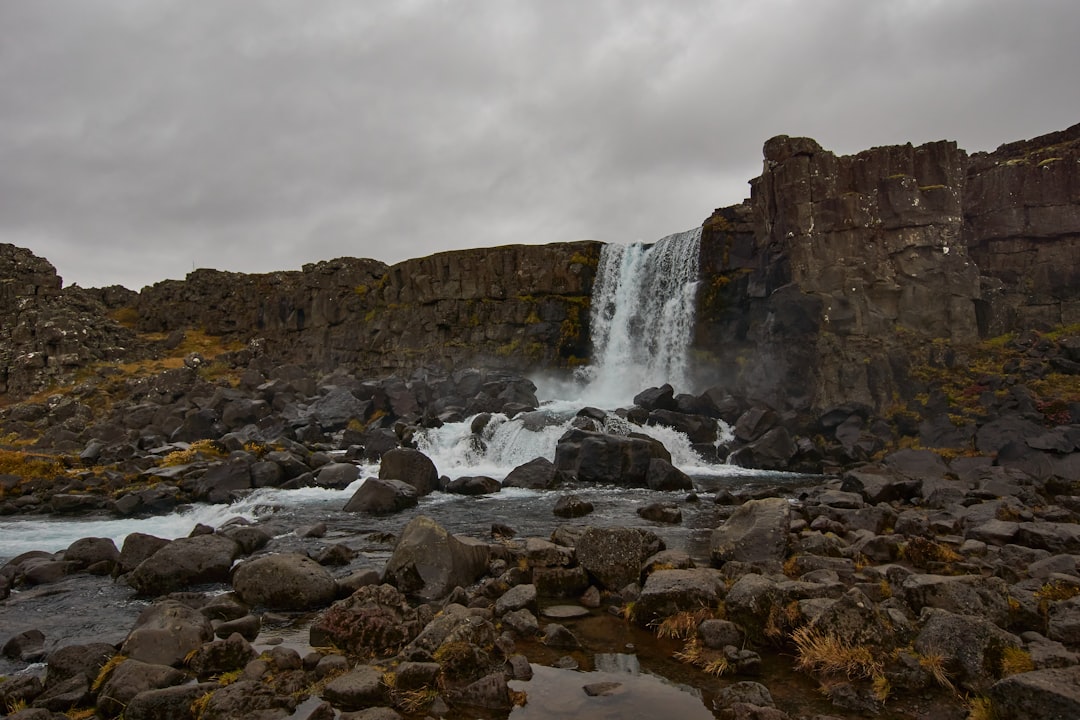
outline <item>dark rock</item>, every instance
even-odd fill
[[[767,431],[758,439],[732,453],[729,459],[730,463],[745,467],[770,470],[788,470],[791,461],[799,450],[786,427],[780,426]]]
[[[44,646],[45,636],[43,632],[37,629],[31,629],[10,637],[3,645],[2,654],[6,657],[24,662],[38,662],[45,658]]]
[[[417,505],[417,494],[414,487],[402,481],[393,479],[367,478],[342,509],[347,512],[365,512],[373,514],[391,514]]]
[[[249,459],[238,458],[216,464],[211,466],[197,483],[195,489],[195,498],[212,503],[227,503],[234,499],[241,493],[252,488],[250,465]]]
[[[169,540],[137,532],[126,535],[119,556],[119,572],[124,573],[132,571],[142,562],[151,556],[163,547],[169,544]]]
[[[140,692],[127,703],[123,717],[127,720],[191,720],[192,716],[190,708],[196,700],[220,688],[217,682],[184,685]]]
[[[539,457],[513,469],[503,481],[502,487],[517,487],[531,489],[554,489],[567,480],[563,473],[557,469],[555,464],[543,457]]]
[[[1013,675],[1003,679],[991,686],[988,693],[994,717],[1003,720],[1025,720],[1030,717],[1042,720],[1069,720],[1080,716],[1080,665],[1067,668],[1047,669]]]
[[[336,598],[337,587],[333,576],[317,562],[301,554],[288,553],[260,556],[246,561],[237,566],[233,576],[233,585],[237,594],[245,603],[280,610],[309,610],[327,606]]]
[[[643,626],[658,618],[664,618],[684,610],[693,610],[706,606],[713,606],[723,598],[724,579],[713,569],[688,569],[686,570],[660,570],[650,574],[635,605],[635,621]]]
[[[711,555],[714,563],[720,565],[729,561],[746,562],[778,567],[787,553],[788,528],[791,517],[790,505],[787,500],[780,498],[769,498],[761,500],[752,500],[738,507],[728,520],[714,531],[711,540]]]
[[[670,455],[652,441],[640,438],[610,435],[571,428],[559,439],[556,449],[555,465],[558,469],[582,481],[633,487],[645,487],[649,464],[655,456],[670,461]]]
[[[974,692],[985,692],[1001,675],[1001,660],[1004,650],[1009,647],[1020,648],[1019,638],[1001,629],[988,620],[977,616],[956,614],[936,608],[926,608],[921,618],[923,625],[914,644],[915,650],[923,655],[932,654],[941,655],[948,666],[955,669],[960,686]]]
[[[162,600],[145,609],[139,616],[133,628],[125,640],[121,649],[122,655],[153,665],[179,666],[190,652],[213,639],[214,633],[210,621],[199,612],[180,602],[173,600]]]
[[[83,538],[72,543],[64,552],[64,560],[73,563],[76,568],[80,570],[99,563],[115,564],[119,559],[120,554],[112,540],[108,538]]]
[[[677,405],[674,398],[674,390],[670,384],[664,384],[664,385],[647,389],[636,395],[633,399],[634,404],[650,411],[657,410],[677,410]]]
[[[558,517],[567,518],[571,518],[582,517],[590,513],[594,510],[593,504],[580,498],[576,495],[563,495],[558,498],[553,509],[553,514]]]
[[[641,564],[645,557],[645,552],[641,534],[633,528],[617,527],[608,528],[588,528],[577,541],[575,548],[578,564],[598,580],[602,587],[616,591],[639,579]]]
[[[501,491],[502,485],[493,478],[485,476],[463,476],[449,482],[442,488],[444,492],[469,496],[492,494]]]
[[[191,585],[218,582],[228,582],[233,562],[239,555],[239,545],[224,536],[211,534],[174,540],[140,563],[127,577],[127,582],[141,595],[157,596],[183,589]]]
[[[646,477],[646,484],[650,489],[658,491],[668,491],[693,490],[693,483],[690,477],[676,468],[669,461],[659,458],[653,458],[649,464]]]
[[[453,536],[427,516],[417,516],[406,525],[384,571],[384,579],[405,593],[414,594],[430,601],[444,596],[457,586],[467,587],[486,571],[489,558],[488,545],[470,539]]]
[[[372,585],[360,588],[346,599],[337,602],[313,621],[310,630],[310,644],[314,647],[334,646],[353,654],[365,657],[385,657],[396,653],[422,630],[427,622],[409,604],[402,593],[388,585]]]
[[[176,686],[187,681],[187,675],[169,666],[150,664],[129,658],[115,668],[101,687],[96,700],[96,708],[103,717],[116,717],[122,714],[127,706],[135,696],[146,691]]]
[[[387,450],[382,456],[379,474],[379,479],[395,479],[411,485],[415,489],[417,496],[424,496],[440,488],[438,472],[433,462],[425,455],[417,450],[406,448]]]
[[[322,466],[317,473],[315,482],[316,486],[342,490],[346,488],[359,478],[359,468],[351,463],[334,462]]]
[[[667,503],[651,503],[636,510],[637,514],[645,520],[667,524],[677,524],[682,522],[682,514],[680,509],[675,505]]]
[[[572,632],[565,627],[557,623],[550,623],[544,627],[542,641],[546,646],[564,649],[577,649],[581,647],[580,642]]]

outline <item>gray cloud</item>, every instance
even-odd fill
[[[760,144],[774,134],[809,135],[842,154],[877,145],[949,138],[973,152],[1080,122],[1080,97],[1072,90],[1080,49],[1071,34],[1080,23],[1080,7],[1072,1],[1015,3],[992,0],[872,3],[855,0],[732,2],[451,2],[259,1],[228,3],[173,0],[13,0],[0,5],[0,241],[24,245],[51,259],[68,283],[138,287],[200,267],[266,272],[348,254],[394,261],[452,248],[593,238],[611,241],[651,240],[701,222],[714,207],[740,201],[760,167]]]

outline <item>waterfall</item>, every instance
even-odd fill
[[[667,383],[684,392],[689,390],[689,351],[693,332],[699,269],[698,261],[701,232],[699,228],[666,236],[654,244],[637,243],[627,246],[608,243],[602,251],[593,292],[591,321],[593,362],[587,371],[588,397],[605,408],[627,403],[639,390]]]

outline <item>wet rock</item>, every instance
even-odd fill
[[[233,585],[238,596],[247,604],[282,610],[300,610],[324,607],[330,604],[336,596],[336,584],[332,575],[316,561],[297,553],[287,553],[257,557],[241,563],[234,572]]]
[[[71,645],[60,648],[49,655],[47,661],[48,667],[44,683],[44,690],[34,701],[34,706],[60,712],[86,704],[91,700],[90,687],[102,668],[117,652],[113,646],[103,643],[92,643],[84,645]]]
[[[1080,716],[1080,665],[1067,668],[1054,668],[1013,675],[997,682],[988,690],[994,717],[1003,720],[1024,720],[1037,717],[1041,720],[1069,720]]]
[[[582,688],[586,695],[590,697],[604,697],[616,694],[622,689],[623,685],[621,682],[601,682],[586,684]]]
[[[353,495],[342,510],[346,512],[365,512],[373,514],[388,514],[400,511],[417,505],[417,494],[415,488],[411,485],[399,480],[393,479],[368,478]]]
[[[1008,587],[1001,578],[968,575],[956,576],[913,574],[904,580],[902,587],[906,601],[917,614],[924,607],[938,608],[961,614],[979,615],[1000,626],[1006,625],[1009,617]]]
[[[690,477],[673,466],[669,461],[659,458],[653,458],[649,464],[646,477],[646,484],[650,489],[658,491],[668,491],[693,490],[693,483]]]
[[[406,592],[430,600],[441,598],[455,587],[470,585],[486,571],[490,555],[489,547],[484,543],[451,535],[434,521],[426,516],[418,516],[407,524],[384,570],[384,580]]]
[[[383,704],[387,698],[386,689],[382,681],[382,671],[368,665],[359,665],[351,671],[333,680],[327,684],[322,693],[322,697],[337,707],[344,710],[355,710]]]
[[[594,511],[593,504],[580,498],[578,495],[563,495],[558,498],[553,509],[553,514],[558,517],[567,518],[571,518],[582,517]]]
[[[357,552],[348,546],[340,543],[337,543],[326,547],[319,551],[313,558],[318,564],[325,566],[344,566],[350,564],[357,555]]]
[[[566,432],[559,440],[556,449],[555,465],[560,470],[584,482],[600,483],[630,487],[645,487],[649,464],[653,458],[659,457],[670,461],[670,454],[652,441],[641,438],[610,435],[573,428]]]
[[[546,646],[564,649],[577,649],[581,647],[580,642],[572,632],[564,626],[557,623],[550,623],[543,628],[543,634],[542,641]]]
[[[316,475],[315,484],[320,487],[343,490],[359,478],[359,468],[351,463],[332,462],[321,467]]]
[[[662,570],[654,572],[648,577],[635,606],[635,621],[640,625],[645,625],[657,618],[664,618],[684,610],[694,610],[706,606],[715,606],[723,597],[724,582],[721,576],[713,569],[690,569],[686,570]]]
[[[31,629],[13,636],[4,643],[1,653],[6,657],[24,662],[38,662],[45,658],[44,646],[45,636],[43,632],[37,629]]]
[[[162,600],[145,609],[138,617],[134,626],[122,645],[121,653],[129,658],[156,665],[179,666],[188,654],[213,638],[214,634],[211,623],[203,614],[176,600]]]
[[[769,498],[760,500],[751,500],[738,507],[728,520],[714,531],[711,540],[711,554],[713,562],[718,565],[731,561],[754,563],[769,568],[778,568],[787,553],[788,530],[791,518],[790,504],[784,498]]]
[[[227,638],[235,632],[245,639],[250,642],[254,641],[260,632],[261,626],[261,621],[259,616],[249,614],[233,620],[225,621],[214,624],[215,635],[219,638],[223,639]]]
[[[630,583],[639,579],[641,565],[645,552],[641,535],[636,529],[621,527],[588,528],[576,542],[575,551],[579,565],[596,578],[601,586],[610,590],[618,590]]]
[[[43,692],[43,686],[41,680],[37,675],[23,675],[11,676],[0,681],[0,707],[7,709],[22,704],[29,704]]]
[[[531,489],[553,489],[565,482],[567,478],[556,467],[552,462],[543,457],[539,457],[513,469],[503,481],[502,487],[515,487]]]
[[[195,498],[212,503],[228,503],[244,492],[251,489],[252,485],[250,468],[251,462],[249,458],[237,458],[212,465],[198,481],[195,486]]]
[[[97,694],[96,705],[99,715],[106,717],[115,717],[121,715],[135,696],[146,691],[176,686],[186,682],[188,678],[183,672],[165,665],[150,664],[129,658],[117,666],[112,672]]]
[[[233,562],[239,555],[239,546],[234,541],[220,535],[211,534],[174,540],[161,548],[139,564],[127,577],[127,582],[141,595],[157,596],[184,589],[190,585],[219,582],[228,582]],[[121,552],[121,561],[125,560]]]
[[[455,479],[445,484],[442,489],[446,493],[473,496],[491,494],[501,491],[502,485],[493,478],[485,476],[463,476]]]
[[[216,640],[204,644],[186,657],[185,663],[190,670],[200,677],[208,677],[212,675],[225,673],[241,669],[257,655],[247,640],[238,633],[234,633],[224,640]]]
[[[425,618],[409,605],[402,593],[390,585],[372,585],[360,588],[349,597],[335,603],[312,623],[309,635],[310,644],[314,647],[333,646],[362,657],[383,657],[395,654],[418,634],[426,623]]]
[[[511,588],[507,591],[496,601],[494,611],[496,616],[501,616],[509,612],[525,609],[535,612],[537,608],[537,591],[535,585],[529,584],[522,584]]]
[[[657,410],[677,410],[678,406],[675,400],[674,391],[671,385],[666,383],[658,387],[649,388],[637,394],[633,399],[633,403],[638,406],[650,411]]]
[[[220,688],[217,682],[184,685],[140,692],[129,701],[124,711],[124,720],[189,720],[192,716],[190,708],[196,700]]]
[[[506,670],[509,677],[516,680],[527,681],[531,679],[534,673],[528,660],[524,655],[516,654],[508,657],[506,661]]]
[[[636,510],[637,514],[645,520],[667,524],[677,524],[682,522],[682,514],[680,509],[675,505],[667,503],[651,503]]]
[[[439,478],[437,470],[433,462],[425,455],[417,450],[406,448],[390,449],[383,453],[379,473],[379,479],[392,479],[401,481],[413,487],[417,496],[423,496],[439,489]]]

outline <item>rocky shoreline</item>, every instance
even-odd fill
[[[902,448],[869,460],[876,420],[855,408],[838,408],[815,419],[832,437],[815,441],[768,407],[746,405],[715,392],[689,397],[663,387],[647,389],[617,415],[629,425],[614,433],[599,410],[582,409],[559,443],[554,462],[538,459],[516,468],[501,485],[549,489],[553,513],[568,519],[548,537],[515,537],[514,527],[492,526],[490,538],[454,536],[425,516],[414,517],[396,539],[385,567],[335,576],[356,551],[339,543],[317,554],[266,550],[272,536],[256,522],[197,528],[190,537],[170,541],[137,532],[118,548],[110,539],[84,538],[60,553],[28,552],[0,567],[2,595],[86,574],[113,575],[146,602],[123,642],[66,646],[44,653],[45,627],[1,639],[5,656],[26,663],[45,661],[45,674],[19,673],[0,681],[0,703],[16,718],[103,717],[148,718],[355,718],[504,716],[527,699],[535,647],[553,650],[568,667],[588,661],[576,615],[646,628],[670,642],[719,718],[924,717],[1065,718],[1080,713],[1080,504],[1068,468],[1078,441],[1075,425],[1048,426],[1020,408],[969,428],[987,455],[946,457],[927,450]],[[367,480],[348,503],[364,514],[393,513],[431,492],[490,493],[501,487],[489,478],[440,478],[429,458],[409,444],[419,427],[476,416],[477,442],[492,413],[537,414],[534,386],[522,377],[477,371],[410,381],[360,382],[339,373],[317,384],[286,368],[254,374],[232,390],[205,382],[195,367],[163,374],[114,411],[120,417],[145,416],[113,443],[47,430],[48,442],[78,447],[87,466],[139,467],[151,481],[135,486],[122,472],[86,469],[73,488],[8,475],[4,512],[166,512],[189,501],[226,502],[258,487],[349,486],[363,457],[381,457],[380,477]],[[779,445],[786,469],[847,458],[846,468],[813,487],[699,495],[659,441],[632,429],[654,423],[677,427],[704,449],[718,447],[702,433],[728,412],[734,424],[734,456],[759,458]],[[718,514],[707,565],[666,547],[655,532],[632,527],[589,526],[589,506],[556,489],[567,480],[665,490],[673,501],[637,509],[647,523],[676,523],[686,502],[714,503]],[[782,663],[818,682],[835,715],[813,715],[779,694],[762,667]],[[256,652],[263,629],[300,620],[308,624],[307,652],[281,647]],[[6,421],[31,425],[68,412],[48,404],[36,422],[31,410],[7,410]],[[579,691],[599,701],[619,688],[586,686]],[[297,535],[326,533],[318,526],[294,529]],[[1015,388],[1000,403],[1024,398]]]

